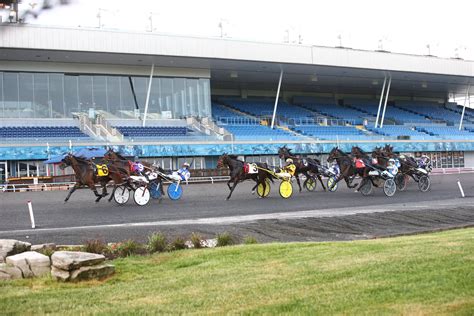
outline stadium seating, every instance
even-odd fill
[[[85,134],[76,126],[10,126],[6,127],[0,127],[0,138],[13,139],[50,139],[65,140],[67,139],[76,140],[86,139],[90,137]]]
[[[186,136],[189,130],[185,127],[179,126],[152,126],[148,127],[130,126],[115,126],[125,137],[138,138],[164,137]]]
[[[319,139],[326,140],[344,140],[348,139],[353,140],[367,139],[367,135],[360,130],[354,127],[348,126],[331,126],[309,125],[302,125],[300,126],[292,127],[293,130],[304,135],[315,137]]]
[[[260,141],[277,140],[296,140],[300,138],[284,130],[276,128],[271,130],[269,127],[260,125],[226,125],[225,127],[228,131],[234,135],[234,140],[256,140]]]
[[[440,122],[445,122],[452,125],[460,121],[460,113],[458,113],[441,105],[430,102],[412,101],[397,101],[396,103],[398,107],[412,113],[420,114],[428,118],[433,121]],[[469,116],[464,119],[468,120],[472,120],[470,116]]]
[[[458,127],[450,126],[423,126],[421,127],[417,127],[417,130],[422,131],[431,135],[436,138],[447,139],[458,139],[462,140],[467,139],[474,140],[474,133],[470,130],[464,128],[461,130],[458,129]]]
[[[421,130],[416,130],[413,126],[399,125],[385,125],[381,128],[376,129],[373,125],[365,126],[367,130],[384,136],[396,138],[400,136],[409,136],[410,139],[417,140],[432,139],[435,138],[431,135],[426,133]]]

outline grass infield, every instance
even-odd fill
[[[276,314],[287,313],[319,315],[338,314],[358,315],[363,314],[474,315],[474,227],[437,233],[384,239],[344,242],[268,244],[247,245],[210,249],[188,250],[115,260],[117,273],[107,280],[74,284],[59,283],[50,278],[46,278],[0,282],[0,314],[148,314],[165,313],[169,314],[188,313],[206,314],[211,313]]]

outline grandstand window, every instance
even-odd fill
[[[131,80],[133,80],[134,88],[136,95],[137,100],[140,111],[142,114],[144,111],[145,106],[148,84],[148,80],[147,78],[139,77],[135,77]]]
[[[163,111],[172,111],[173,109],[173,102],[172,98],[173,88],[173,83],[172,79],[166,78],[162,78],[161,80],[160,78],[162,97],[162,101]]]
[[[161,94],[160,79],[158,78],[154,78],[152,82],[152,85],[150,93],[149,109],[148,110],[149,113],[155,113],[160,114],[162,110],[161,109],[161,103],[160,98]]]
[[[135,109],[135,102],[133,96],[132,89],[128,77],[121,77],[120,80],[120,94],[122,103],[121,106],[121,112],[120,110],[121,116],[119,117],[128,118],[133,117],[133,113]]]
[[[52,105],[52,117],[55,118],[66,117],[65,105],[64,90],[64,75],[60,74],[49,74],[49,95],[50,101]]]
[[[5,117],[4,110],[4,104],[3,87],[3,74],[4,73],[0,72],[0,118],[4,118]]]
[[[96,110],[101,110],[109,112],[109,110],[107,102],[107,84],[106,77],[104,76],[93,76],[92,78],[93,96],[93,105]]]
[[[34,103],[34,93],[33,74],[29,73],[20,73],[19,76],[19,116],[23,118],[35,118]]]
[[[51,118],[51,108],[49,100],[48,78],[48,74],[40,74],[36,73],[33,77],[34,101],[34,112],[33,116],[28,116],[21,114],[20,117]]]
[[[79,76],[64,76],[64,99],[66,111],[66,116],[70,116],[74,112],[80,112],[79,103],[79,98],[78,85]]]
[[[89,108],[93,108],[93,104],[92,83],[92,77],[90,76],[79,76],[79,107],[80,111],[88,111]]]
[[[108,106],[108,111],[115,116],[122,117],[122,113],[120,112],[122,108],[121,100],[120,77],[106,77],[106,85],[107,89],[106,93]]]
[[[188,112],[186,106],[186,96],[185,79],[179,78],[175,78],[177,79],[173,79],[173,94],[174,112],[176,115],[176,117],[183,117],[187,116]]]
[[[14,73],[4,73],[3,77],[4,107],[5,115],[8,115],[8,117],[19,118],[19,91],[18,78],[18,74]]]

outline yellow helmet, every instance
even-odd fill
[[[293,163],[293,160],[291,158],[287,158],[286,161],[286,163]]]

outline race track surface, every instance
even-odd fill
[[[254,236],[260,241],[343,240],[370,238],[474,225],[474,174],[469,174],[432,176],[432,189],[424,194],[412,181],[405,192],[397,192],[394,197],[387,198],[380,189],[376,188],[371,196],[365,197],[348,189],[341,183],[337,192],[322,192],[320,185],[315,192],[298,192],[295,182],[293,197],[285,201],[278,195],[278,183],[274,184],[268,198],[260,199],[250,193],[251,182],[240,184],[229,201],[224,200],[229,191],[225,183],[205,184],[195,184],[184,186],[184,194],[181,200],[171,201],[167,197],[161,202],[154,200],[142,207],[135,205],[132,199],[124,206],[117,206],[113,201],[109,203],[105,199],[95,204],[93,193],[87,189],[77,190],[67,204],[63,202],[67,191],[57,191],[14,193],[0,193],[0,238],[12,238],[30,241],[34,243],[53,242],[60,244],[77,244],[93,238],[100,238],[110,242],[132,238],[144,242],[148,234],[155,231],[161,231],[173,236],[187,236],[192,232],[199,232],[205,237],[214,237],[217,232],[228,231],[239,237]],[[28,199],[32,201],[37,228],[31,229],[27,203]],[[459,178],[468,197],[461,199],[457,183]]]

